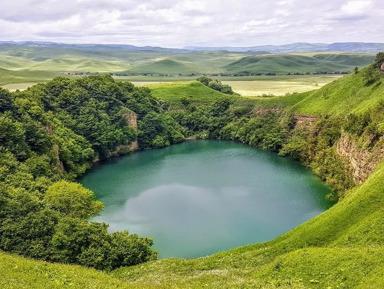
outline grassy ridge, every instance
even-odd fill
[[[363,113],[377,106],[380,102],[384,100],[384,82],[378,82],[368,85],[363,75],[364,70],[356,74],[349,75],[327,85],[316,91],[308,92],[303,95],[303,101],[297,104],[294,108],[299,112],[303,114],[318,115],[326,114],[337,115],[342,115],[346,113]]]
[[[186,99],[195,104],[205,104],[210,103],[219,98],[227,96],[227,95],[212,89],[208,87],[197,81],[191,82],[183,82],[165,83],[153,84],[146,86],[151,89],[152,95],[169,103],[175,105],[180,103],[182,99]]]
[[[171,104],[171,108],[178,108],[182,99],[187,99],[193,104],[210,104],[216,100],[223,97],[227,97],[229,96],[210,88],[197,81],[191,82],[183,82],[163,83],[151,84],[146,86],[151,90],[152,95]],[[288,106],[292,106],[304,99],[307,95],[295,93],[284,97],[279,96],[269,97],[254,97],[250,99],[236,96],[230,97],[235,104],[242,105],[248,104],[253,106],[257,109],[272,108],[284,108]]]
[[[356,55],[321,54],[313,56],[303,55],[277,55],[255,56],[247,56],[224,67],[227,72],[235,72],[239,73],[243,72],[254,73],[262,72],[266,73],[281,73],[298,72],[302,73],[311,72],[311,73],[320,72],[351,71],[356,66],[364,66],[372,62],[374,58],[373,56],[365,55]]]

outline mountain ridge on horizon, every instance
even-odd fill
[[[173,48],[154,46],[140,46],[125,44],[104,44],[92,43],[76,44],[42,41],[0,41],[0,46],[9,45],[14,46],[41,47],[52,48],[56,47],[65,48],[89,49],[108,50],[134,50],[141,51],[145,50],[158,51],[176,51],[180,52],[203,51],[217,51],[240,52],[259,52],[280,54],[285,53],[319,52],[339,52],[362,53],[377,53],[384,50],[384,43],[349,42],[321,43],[298,42],[294,43],[279,45],[240,46],[239,47],[231,46],[218,46],[214,47],[206,46],[186,46],[182,48]]]

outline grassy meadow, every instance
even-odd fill
[[[282,96],[288,93],[300,93],[317,89],[341,77],[338,75],[317,76],[313,75],[309,76],[297,75],[293,76],[262,77],[251,80],[223,80],[223,83],[231,86],[234,91],[244,97],[267,96],[273,95],[274,96]]]

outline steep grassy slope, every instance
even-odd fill
[[[384,100],[384,81],[368,84],[364,78],[364,69],[357,74],[349,75],[331,83],[316,91],[305,93],[303,101],[299,103],[294,107],[299,113],[313,115],[319,115],[323,114],[334,115],[342,115],[346,113],[363,113],[377,106],[380,102]]]

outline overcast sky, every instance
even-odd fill
[[[0,7],[0,40],[24,41],[28,40],[70,43],[107,43],[160,46],[166,47],[203,46],[252,46],[270,44],[284,44],[298,42],[324,43],[358,41],[365,42],[384,42],[384,0],[212,0],[46,0],[2,0]]]

